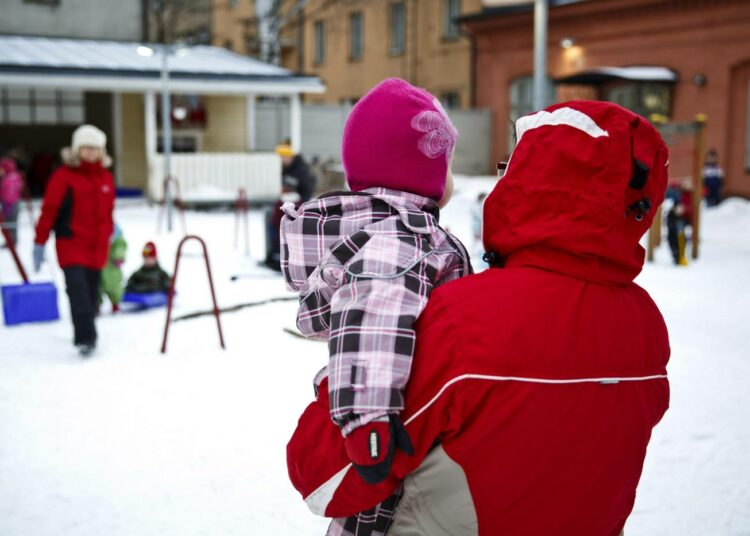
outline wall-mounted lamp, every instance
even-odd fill
[[[154,56],[155,52],[153,48],[143,45],[139,45],[136,50],[138,55],[144,57],[150,57]]]
[[[572,47],[575,43],[574,39],[569,37],[565,37],[560,40],[560,46],[564,49],[568,49]]]
[[[693,78],[693,82],[696,86],[700,87],[704,87],[705,86],[707,82],[707,78],[704,74],[700,73],[696,74],[695,74]]]

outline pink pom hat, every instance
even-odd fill
[[[427,91],[413,86],[400,79],[393,78],[384,80],[368,92],[353,108],[344,129],[342,147],[342,159],[347,181],[352,191],[360,191],[368,188],[379,187],[409,192],[437,200],[443,198],[450,159],[458,137],[458,133],[439,101]]]

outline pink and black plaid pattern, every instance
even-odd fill
[[[468,254],[462,244],[438,225],[438,205],[431,199],[408,193],[373,187],[362,192],[332,194],[306,203],[297,211],[292,203],[281,207],[285,214],[281,227],[281,266],[289,289],[300,292],[297,326],[305,336],[329,341],[329,386],[332,419],[347,433],[359,426],[384,415],[403,410],[403,390],[408,379],[415,342],[414,324],[424,308],[433,288],[472,272]],[[379,536],[389,528],[400,491],[372,509],[349,518],[333,519],[327,536]]]
[[[396,492],[383,502],[371,509],[354,516],[346,518],[333,518],[326,533],[326,536],[384,536],[391,524],[395,513],[395,509],[402,495],[403,488],[401,487]]]
[[[328,369],[332,419],[340,425],[344,433],[383,415],[403,410],[403,390],[408,379],[415,343],[414,324],[424,308],[434,287],[467,274],[471,269],[467,254],[461,243],[438,226],[438,206],[433,200],[412,194],[377,188],[362,192],[330,195],[307,203],[297,210],[290,204],[282,207],[286,214],[282,222],[281,235],[282,268],[288,287],[301,293],[297,324],[304,336],[329,340],[330,361]]]

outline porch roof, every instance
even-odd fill
[[[562,84],[599,84],[614,80],[624,80],[644,82],[653,82],[674,83],[678,80],[678,76],[676,72],[666,67],[658,66],[631,66],[629,67],[596,67],[573,74],[555,79],[555,82]]]
[[[148,45],[157,52],[149,58],[138,54],[140,43],[0,35],[0,85],[31,85],[37,87],[67,87],[92,90],[127,91],[148,91],[160,89],[161,62],[160,45]],[[286,69],[231,52],[223,48],[210,46],[185,47],[169,57],[170,91],[205,94],[248,93],[269,94],[322,93],[326,88],[318,77],[295,74]]]

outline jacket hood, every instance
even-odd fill
[[[60,153],[62,162],[66,165],[73,168],[77,168],[81,166],[80,160],[77,154],[73,151],[71,147],[64,147]],[[104,168],[109,168],[112,164],[112,158],[107,154],[106,150],[102,149],[102,153],[101,166]]]
[[[612,103],[587,101],[570,101],[518,119],[516,127],[518,141],[505,174],[484,204],[484,242],[486,250],[500,256],[509,265],[526,265],[559,272],[591,281],[618,284],[630,283],[642,269],[645,253],[638,242],[650,226],[656,210],[663,200],[667,182],[668,151],[659,133],[646,119]]]
[[[288,288],[296,291],[300,289],[334,244],[372,224],[397,216],[400,223],[414,233],[429,235],[438,229],[439,212],[437,201],[414,194],[382,188],[372,188],[359,192],[335,192],[305,203],[297,210],[292,202],[281,207],[285,215],[281,226],[282,254],[282,267]]]

